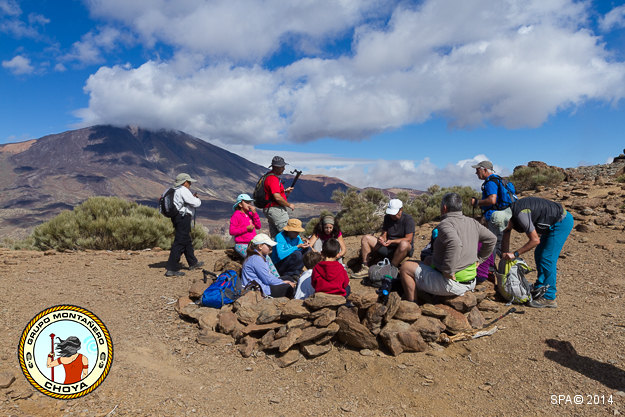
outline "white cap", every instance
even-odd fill
[[[262,244],[266,244],[272,247],[278,244],[274,241],[265,233],[261,233],[259,234],[258,234],[253,238],[251,242],[256,245]]]
[[[401,200],[397,199],[391,199],[387,205],[386,214],[392,215],[396,215],[403,206],[403,204]]]

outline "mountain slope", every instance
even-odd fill
[[[120,128],[109,126],[96,126],[47,136],[36,140],[0,146],[0,231],[27,229],[53,216],[63,209],[69,209],[94,195],[117,196],[155,207],[158,198],[179,172],[186,172],[199,181],[192,187],[198,191],[204,203],[198,212],[198,217],[216,220],[229,217],[233,200],[242,192],[252,193],[257,180],[267,169],[226,150],[184,133],[173,131],[151,131],[138,128]],[[339,180],[325,177],[302,176],[291,198],[296,203],[328,203],[334,189],[346,189],[349,185]],[[291,182],[287,175],[284,180],[287,185]]]

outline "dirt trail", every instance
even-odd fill
[[[0,250],[0,373],[9,371],[18,378],[8,389],[0,389],[0,415],[82,416],[129,415],[233,415],[373,416],[562,415],[588,416],[625,414],[625,279],[625,248],[623,232],[602,227],[598,232],[585,234],[574,232],[568,240],[560,260],[558,310],[539,310],[522,307],[524,314],[505,317],[499,331],[490,337],[456,344],[443,350],[391,357],[379,352],[369,357],[336,344],[332,352],[313,360],[303,360],[285,369],[279,368],[271,355],[243,359],[233,345],[207,347],[196,343],[197,326],[179,318],[171,302],[186,293],[192,281],[202,278],[200,271],[188,272],[184,278],[164,278],[165,251],[58,253],[48,256],[38,252]],[[57,304],[75,304],[94,312],[107,326],[114,342],[114,362],[107,380],[93,394],[71,401],[53,400],[33,390],[23,376],[16,358],[17,346],[23,328],[38,312]],[[203,250],[197,256],[211,266],[224,252]],[[583,405],[562,402],[556,405],[558,396],[583,395]],[[348,238],[349,256],[356,254],[358,237]],[[417,231],[417,240],[428,235],[427,226]],[[357,292],[360,283],[351,282]]]

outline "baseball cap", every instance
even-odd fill
[[[397,199],[391,199],[387,205],[386,214],[392,215],[396,215],[403,206],[403,204],[401,200]]]
[[[261,233],[259,234],[258,234],[253,238],[251,242],[255,245],[264,244],[266,244],[272,247],[278,244],[274,241],[265,233]]]
[[[472,168],[482,168],[490,170],[493,170],[493,165],[491,161],[485,160],[486,161],[482,161],[475,165],[472,165]]]
[[[239,205],[241,201],[251,202],[254,200],[247,194],[244,193],[237,196],[236,202],[233,206],[233,210],[236,210],[237,206]]]
[[[183,184],[187,181],[191,183],[196,182],[197,180],[190,177],[190,175],[186,173],[181,173],[177,175],[175,182],[175,187],[179,186]]]

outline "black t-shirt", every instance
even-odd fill
[[[402,212],[402,217],[398,220],[393,220],[389,214],[385,215],[384,218],[382,229],[387,232],[387,239],[392,240],[402,238],[409,234],[413,234],[412,244],[414,240],[415,224],[413,218],[408,214]]]

